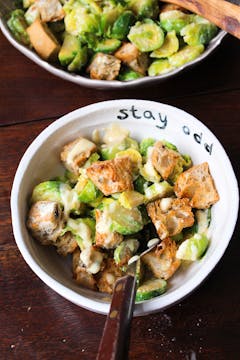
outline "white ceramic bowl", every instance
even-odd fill
[[[14,1],[6,0],[0,4],[0,28],[5,36],[14,47],[34,62],[49,72],[65,80],[87,87],[99,89],[112,89],[133,88],[141,86],[152,85],[171,78],[180,72],[193,66],[201,62],[218,47],[227,33],[221,30],[210,42],[203,53],[196,59],[168,73],[161,75],[152,77],[148,76],[131,81],[120,81],[116,80],[112,81],[94,80],[84,76],[68,72],[59,66],[57,66],[41,59],[36,52],[30,49],[16,40],[10,31],[5,20],[9,17],[10,10],[14,9]]]
[[[132,136],[139,140],[145,137],[153,137],[157,139],[165,139],[175,144],[182,153],[190,154],[195,165],[207,160],[220,196],[220,201],[212,207],[212,220],[209,231],[211,240],[209,248],[205,256],[200,260],[177,272],[169,282],[168,289],[166,293],[158,297],[135,305],[134,315],[143,315],[161,310],[179,301],[193,291],[209,274],[221,258],[231,238],[237,218],[239,198],[237,182],[229,159],[220,143],[210,130],[198,120],[184,111],[171,106],[155,102],[140,100],[118,100],[97,103],[74,111],[64,116],[46,128],[31,144],[24,155],[17,170],[13,185],[11,197],[12,225],[17,245],[25,260],[34,272],[50,287],[65,298],[78,305],[98,313],[108,314],[109,304],[103,294],[79,287],[72,278],[71,267],[65,258],[60,257],[54,249],[42,246],[29,235],[25,225],[29,196],[34,186],[38,183],[60,174],[63,170],[59,160],[59,153],[63,145],[80,135],[90,137],[93,130],[97,128],[101,129],[113,122],[117,122],[131,131]]]

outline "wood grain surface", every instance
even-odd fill
[[[95,360],[105,321],[105,316],[96,314],[76,306],[61,297],[50,289],[32,272],[23,259],[15,243],[12,231],[9,202],[12,183],[18,163],[24,152],[39,132],[61,115],[82,106],[104,100],[124,98],[148,99],[166,103],[182,108],[197,117],[211,129],[222,143],[228,153],[238,179],[240,178],[240,74],[239,70],[240,56],[240,41],[228,35],[216,52],[202,63],[167,82],[158,84],[153,87],[126,91],[102,91],[84,88],[57,78],[38,67],[12,47],[0,32],[0,55],[1,59],[0,88],[0,221],[0,359],[34,360],[77,359]],[[181,302],[164,311],[151,315],[133,319],[129,356],[129,360],[185,359],[236,360],[240,358],[240,286],[240,277],[239,264],[240,244],[239,239],[240,227],[239,220],[233,236],[225,254],[215,269],[204,283],[192,294]]]

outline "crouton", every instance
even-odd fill
[[[133,169],[133,164],[129,157],[120,157],[112,160],[100,161],[93,163],[86,171],[88,176],[93,182],[103,193],[106,196],[110,195],[114,193],[122,192],[128,190],[133,190],[133,177],[132,173]]]
[[[119,73],[121,65],[121,61],[115,57],[115,56],[102,53],[97,53],[94,57],[87,70],[90,74],[90,78],[92,79],[105,80],[115,80],[117,77]]]
[[[175,184],[174,189],[176,196],[180,198],[184,197],[190,199],[190,205],[194,208],[201,209],[205,209],[216,203],[219,199],[219,195],[215,186],[214,181],[210,173],[208,162],[204,162],[204,163],[194,166],[180,174]]]
[[[117,247],[123,240],[123,235],[119,234],[120,233],[110,231],[109,229],[108,222],[108,218],[107,214],[103,211],[103,212],[98,209],[95,210],[96,222],[96,229],[95,242],[97,246],[107,249],[113,249]]]
[[[178,235],[182,230],[184,228],[192,226],[194,223],[194,216],[192,212],[191,206],[189,204],[189,199],[186,198],[182,199],[173,199],[173,197],[166,208],[164,203],[165,199],[159,199],[147,205],[147,211],[156,229],[160,239],[164,239],[170,236]]]
[[[97,149],[96,145],[92,142],[84,138],[80,137],[75,140],[65,145],[60,155],[61,160],[66,168],[70,171],[74,173],[75,175],[79,175],[79,168],[85,163],[92,153],[96,151]]]
[[[130,67],[133,70],[143,75],[145,75],[147,70],[149,61],[148,60],[148,55],[145,53],[141,53],[134,44],[130,43],[123,43],[123,45],[115,52],[114,56]]]
[[[65,256],[74,252],[74,251],[78,246],[77,242],[75,238],[72,234],[71,232],[66,232],[65,234],[57,238],[55,245],[57,247],[57,251],[60,255]]]
[[[41,244],[46,245],[53,245],[59,236],[62,230],[63,224],[63,215],[62,210],[60,206],[57,202],[51,201],[36,201],[31,207],[28,216],[27,222],[27,226],[34,238],[38,240]]]
[[[157,248],[152,250],[146,254],[141,257],[143,263],[147,265],[150,270],[151,270],[155,277],[160,278],[167,280],[174,274],[181,264],[180,260],[176,258],[177,246],[175,242],[169,238],[166,238],[159,244]]]
[[[104,292],[107,293],[112,294],[114,287],[116,281],[123,276],[123,274],[122,270],[118,267],[117,266],[115,262],[112,258],[108,258],[107,260],[106,258],[106,264],[105,268],[101,272],[97,274],[96,279],[97,277],[97,286],[100,292]]]
[[[63,19],[65,15],[65,13],[60,2],[57,0],[35,0],[34,4],[35,4],[39,11],[42,22],[58,21]]]
[[[177,152],[173,150],[168,148],[160,141],[156,142],[153,148],[151,155],[151,160],[154,167],[157,171],[162,177],[165,180],[173,173],[174,169],[178,162],[181,157],[181,155]]]
[[[89,273],[84,266],[80,258],[80,251],[78,247],[74,252],[73,255],[72,267],[73,271],[73,275],[76,282],[80,285],[86,288],[94,290],[97,290],[96,281],[93,275],[94,274]]]
[[[26,30],[29,36],[32,45],[38,54],[45,60],[56,60],[58,53],[60,49],[60,46],[57,40],[53,34],[49,29],[46,24],[42,22],[38,17]]]

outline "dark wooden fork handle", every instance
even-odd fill
[[[96,360],[128,360],[128,352],[130,337],[130,330],[136,291],[136,281],[134,276],[128,275],[117,281],[115,286],[111,304],[110,311],[107,317]]]

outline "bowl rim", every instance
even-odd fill
[[[44,60],[33,50],[22,44],[14,38],[7,26],[5,21],[0,16],[0,28],[2,32],[9,42],[18,50],[33,62],[52,74],[63,79],[71,82],[85,87],[105,90],[110,89],[134,88],[140,86],[156,84],[178,74],[184,70],[190,68],[204,59],[211,53],[219,46],[223,39],[227,34],[225,31],[221,30],[219,32],[210,42],[207,47],[202,54],[195,59],[168,73],[156,76],[148,76],[130,81],[126,81],[112,80],[113,81],[99,80],[92,79],[79,75],[80,74],[71,73]]]
[[[192,293],[209,275],[223,256],[232,237],[237,220],[239,203],[239,192],[237,180],[229,158],[222,145],[213,133],[200,121],[185,111],[173,106],[154,101],[129,99],[121,99],[119,100],[110,100],[96,103],[79,108],[61,117],[45,128],[33,141],[27,149],[19,163],[13,182],[10,200],[13,232],[16,243],[23,257],[29,266],[33,271],[42,281],[59,294],[70,301],[82,307],[105,315],[109,312],[110,304],[105,303],[87,298],[63,285],[53,278],[41,268],[33,258],[28,249],[23,237],[21,230],[21,223],[19,213],[18,197],[19,197],[18,191],[24,179],[24,174],[31,159],[40,146],[59,128],[71,122],[75,119],[99,110],[106,110],[115,106],[125,105],[135,103],[144,104],[147,106],[162,106],[163,109],[171,109],[180,113],[192,120],[211,136],[221,149],[226,172],[231,180],[231,193],[234,194],[226,230],[224,239],[221,243],[221,246],[217,247],[214,252],[214,256],[195,275],[179,288],[174,291],[174,295],[175,300],[169,301],[173,294],[171,293],[167,295],[162,302],[161,308],[155,306],[159,301],[159,297],[146,302],[136,304],[134,312],[134,316],[141,316],[160,311],[179,302],[184,298]]]

